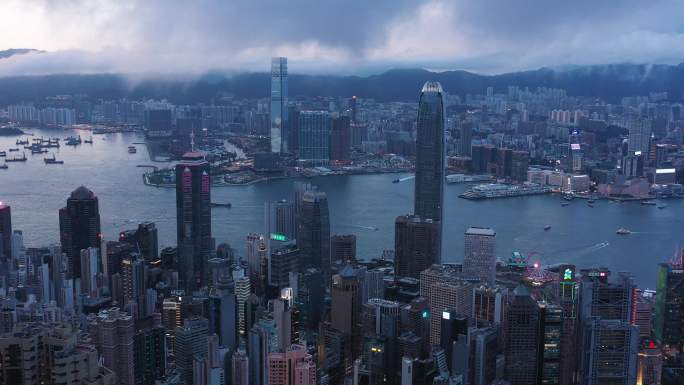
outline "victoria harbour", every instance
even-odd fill
[[[561,205],[562,200],[556,194],[476,201],[465,200],[457,197],[470,186],[466,184],[446,184],[443,262],[461,262],[463,255],[463,233],[469,226],[484,226],[493,228],[497,236],[496,256],[505,262],[514,250],[530,256],[530,261],[543,264],[572,263],[578,266],[604,266],[614,271],[630,271],[641,286],[654,288],[658,262],[669,260],[681,245],[678,231],[684,224],[684,200],[668,200],[665,210],[633,202],[619,203],[601,199],[591,207],[577,199],[566,206]],[[169,167],[171,163],[151,161],[145,145],[137,144],[138,151],[133,154],[126,152],[129,145],[144,142],[144,135],[135,133],[93,135],[93,144],[83,144],[76,147],[66,146],[50,151],[65,164],[59,165],[43,164],[43,156],[27,153],[28,161],[11,163],[7,170],[0,170],[0,200],[12,205],[14,227],[23,231],[27,247],[59,242],[58,211],[72,190],[83,183],[99,197],[103,236],[111,240],[120,231],[137,227],[138,221],[153,220],[158,227],[160,248],[175,244],[176,215],[172,209],[175,199],[175,189],[149,187],[142,183],[143,166]],[[228,243],[243,257],[245,253],[246,233],[264,231],[263,202],[291,198],[295,181],[305,181],[316,185],[328,194],[332,234],[356,233],[359,258],[379,258],[383,251],[394,248],[394,218],[410,211],[413,198],[413,180],[392,183],[398,174],[373,174],[375,175],[328,176],[305,179],[278,179],[245,186],[215,187],[211,190],[214,203],[231,203],[232,208],[216,207],[212,208],[212,225],[216,243]],[[91,137],[88,131],[35,130],[26,130],[36,137],[79,135],[84,138]],[[0,149],[14,148],[17,137],[0,137]],[[616,235],[617,228],[629,228],[631,235]]]

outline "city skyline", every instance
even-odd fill
[[[249,97],[211,88],[195,89],[205,100],[179,102],[172,97],[102,95],[71,89],[65,93],[47,80],[48,96],[28,96],[29,86],[17,86],[20,98],[0,105],[0,385],[73,382],[103,385],[479,385],[680,385],[684,376],[684,275],[679,231],[684,203],[684,92],[657,82],[647,92],[613,98],[593,93],[585,96],[543,81],[539,87],[507,76],[492,84],[486,77],[466,91],[434,72],[405,72],[410,81],[375,85],[379,96],[393,91],[411,95],[409,102],[342,91],[336,96],[318,94],[326,86],[310,83],[311,95],[290,92],[312,78],[288,75],[288,57],[271,55],[270,84],[252,79],[242,85],[261,90]],[[425,7],[443,18],[455,4],[430,0]],[[15,64],[44,53],[30,52],[4,59]],[[441,25],[430,23],[437,44],[447,37]],[[377,3],[353,20],[373,21]],[[179,89],[158,86],[162,94],[177,95],[194,86]],[[225,8],[217,6],[205,22],[209,28]],[[491,12],[491,5],[465,6],[458,8]],[[368,42],[357,42],[354,49],[364,53]],[[411,5],[397,4],[398,15]],[[47,6],[58,15],[59,2]],[[324,40],[340,33],[333,28]],[[415,26],[421,28],[422,7]],[[140,10],[134,2],[126,10]]]

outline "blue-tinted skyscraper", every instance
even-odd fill
[[[270,112],[271,128],[270,132],[271,136],[271,152],[276,153],[286,153],[289,151],[288,144],[288,110],[287,103],[288,93],[287,70],[287,58],[281,57],[272,58],[271,73],[271,108]]]
[[[417,121],[417,126],[415,196],[415,215],[425,219],[441,222],[444,190],[445,169],[444,160],[444,138],[445,122],[442,86],[437,82],[426,82],[421,91]]]
[[[331,125],[329,115],[327,111],[302,111],[299,116],[299,159],[308,165],[313,166],[324,166],[328,164],[330,153],[330,133]]]

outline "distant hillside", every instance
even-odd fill
[[[307,75],[291,74],[289,78],[290,96],[331,96],[348,97],[352,95],[386,101],[415,101],[423,83],[428,80],[440,81],[447,92],[460,95],[484,93],[488,86],[494,87],[496,92],[505,92],[507,86],[512,85],[531,88],[542,87],[565,88],[571,96],[597,96],[614,102],[625,96],[646,95],[650,92],[668,91],[671,100],[680,100],[684,91],[684,64],[671,65],[613,64],[609,65],[582,66],[564,70],[542,69],[489,76],[476,74],[465,71],[452,71],[436,73],[421,69],[390,70],[381,74],[364,77],[353,76]],[[192,81],[170,80],[145,80],[130,88],[125,76],[113,74],[83,75],[55,75],[0,78],[0,105],[38,99],[57,94],[87,94],[96,98],[166,98],[177,103],[209,102],[214,98],[224,95],[248,98],[268,97],[270,77],[268,73],[245,73],[228,77],[213,73]]]
[[[32,49],[18,48],[20,49],[14,49],[0,50],[0,59],[7,58],[11,57],[11,56],[24,54],[34,52],[40,53],[45,51],[43,51]]]

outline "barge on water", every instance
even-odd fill
[[[527,183],[519,185],[504,184],[496,183],[491,183],[489,184],[482,184],[475,186],[458,196],[465,199],[476,200],[513,197],[532,195],[537,195],[550,193],[551,191],[550,187]]]

